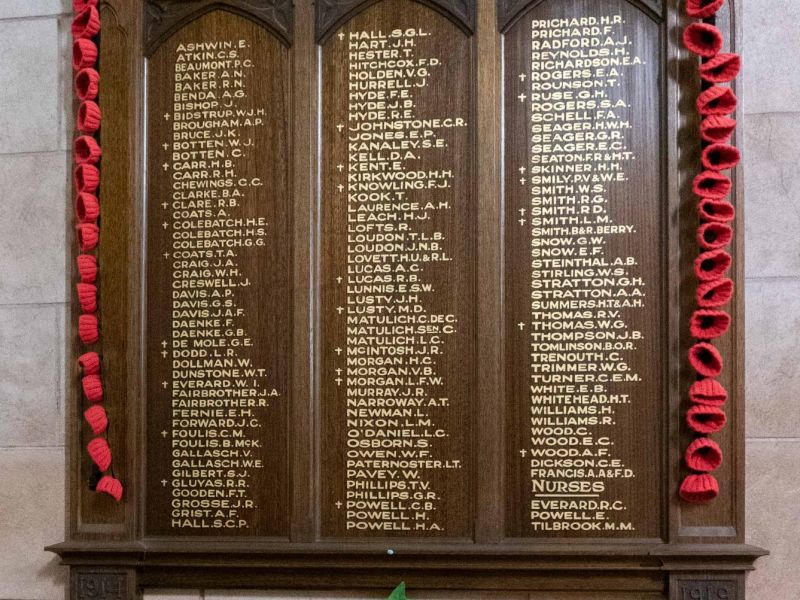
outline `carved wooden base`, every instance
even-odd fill
[[[539,544],[511,550],[504,557],[481,555],[481,548],[423,558],[411,548],[390,555],[354,545],[338,548],[337,554],[310,552],[299,545],[284,552],[238,544],[206,544],[204,550],[182,544],[148,542],[129,544],[110,543],[93,549],[89,544],[61,544],[48,548],[62,556],[63,563],[71,567],[70,600],[140,600],[143,588],[299,590],[391,590],[401,579],[418,595],[428,590],[471,590],[513,593],[530,592],[535,600],[552,598],[547,594],[560,591],[558,598],[574,600],[745,600],[745,574],[765,551],[748,545],[661,545],[637,548],[577,546],[566,548]]]

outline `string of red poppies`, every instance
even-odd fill
[[[683,36],[685,46],[702,59],[699,70],[703,88],[696,101],[697,109],[702,118],[700,132],[703,148],[701,156],[703,170],[693,180],[693,193],[699,197],[698,208],[700,222],[696,238],[701,251],[694,262],[694,271],[699,283],[696,292],[697,308],[690,319],[690,332],[695,341],[688,353],[689,363],[698,376],[688,391],[691,405],[686,414],[686,423],[697,436],[685,451],[685,463],[692,472],[685,477],[679,489],[679,496],[689,503],[705,503],[719,495],[719,485],[712,473],[722,465],[723,449],[709,436],[724,429],[727,419],[724,407],[729,394],[716,378],[723,372],[724,361],[713,341],[726,333],[730,326],[732,316],[723,309],[733,297],[734,283],[727,275],[732,263],[732,256],[727,250],[733,238],[734,205],[726,198],[732,189],[732,180],[722,172],[734,169],[740,161],[740,151],[729,142],[737,123],[730,115],[736,110],[737,98],[731,89],[722,85],[733,81],[741,70],[741,60],[738,54],[721,52],[724,42],[723,34],[714,24],[715,16],[726,0],[687,0],[686,12],[689,17],[700,20],[687,26]]]
[[[98,102],[100,76],[97,69],[98,48],[94,40],[99,34],[101,26],[97,0],[72,0],[75,16],[72,23],[74,83],[75,93],[80,102],[77,114],[76,127],[79,133],[73,144],[75,201],[76,235],[80,253],[76,259],[80,281],[75,285],[81,312],[78,324],[79,339],[88,350],[78,358],[83,395],[90,405],[83,415],[94,436],[87,445],[88,453],[101,475],[94,485],[95,491],[107,494],[120,502],[124,489],[112,470],[112,453],[107,440],[108,417],[105,409],[100,355],[89,349],[100,341],[97,280],[98,270],[96,251],[99,240],[100,204],[97,195],[100,182],[100,161],[102,152],[98,140],[101,122],[101,112]]]

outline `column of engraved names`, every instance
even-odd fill
[[[520,82],[527,82],[530,107],[530,164],[520,166],[520,184],[530,186],[529,206],[519,209],[519,224],[530,230],[530,321],[519,323],[520,332],[530,340],[530,447],[519,451],[530,470],[531,486],[530,522],[533,532],[589,532],[632,531],[636,526],[625,516],[630,507],[609,490],[612,482],[636,477],[616,448],[618,411],[630,411],[640,377],[628,364],[643,334],[630,325],[630,315],[645,309],[645,282],[636,257],[610,249],[631,249],[638,232],[633,224],[613,222],[613,193],[624,186],[636,158],[629,146],[632,127],[629,105],[621,93],[621,81],[644,62],[633,53],[621,14],[573,19],[559,18],[531,21],[530,72],[520,74]]]
[[[433,226],[434,214],[455,210],[450,201],[437,199],[438,192],[452,188],[453,170],[427,167],[431,157],[445,158],[448,130],[467,126],[461,116],[424,115],[415,102],[417,92],[431,84],[442,65],[437,57],[424,54],[425,40],[431,33],[420,30],[362,31],[338,34],[338,43],[348,44],[348,120],[335,128],[347,141],[347,162],[337,165],[338,193],[345,197],[347,234],[346,264],[336,278],[341,300],[336,312],[346,322],[345,337],[335,351],[334,381],[343,394],[341,400],[346,417],[346,468],[345,499],[335,502],[345,520],[346,530],[401,533],[444,532],[440,510],[441,492],[432,481],[437,472],[462,469],[461,459],[445,455],[442,446],[450,433],[436,420],[450,405],[446,377],[440,371],[441,361],[458,329],[458,315],[430,308],[442,278],[434,273],[452,262],[445,233]]]
[[[247,40],[222,40],[178,44],[175,53],[173,107],[163,118],[171,124],[171,137],[150,151],[163,154],[163,175],[170,178],[171,197],[153,199],[163,219],[163,233],[168,239],[162,259],[170,265],[171,322],[160,343],[162,360],[169,364],[169,376],[161,383],[170,407],[171,427],[160,432],[170,451],[170,476],[160,482],[170,493],[171,528],[193,530],[250,528],[256,506],[252,484],[254,474],[263,468],[263,451],[258,435],[270,401],[280,394],[269,383],[269,372],[254,362],[254,340],[247,326],[248,315],[242,305],[246,295],[257,293],[242,265],[244,258],[260,252],[270,225],[263,215],[256,214],[248,200],[263,183],[248,173],[247,156],[254,148],[255,133],[264,126],[265,109],[248,97],[248,81],[257,66],[250,57]]]

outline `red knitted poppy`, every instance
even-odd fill
[[[736,110],[738,102],[737,97],[730,88],[714,86],[702,92],[698,97],[696,103],[699,114],[706,116],[706,115],[721,116],[731,114]]]
[[[739,55],[734,53],[721,53],[701,64],[700,69],[700,74],[703,79],[712,83],[724,83],[732,81],[739,74],[741,67],[741,59]]]
[[[73,146],[74,151],[73,156],[76,164],[85,164],[83,163],[95,164],[100,160],[102,152],[100,146],[94,137],[86,135],[77,137],[74,141]]]
[[[75,16],[72,23],[71,28],[73,38],[91,38],[97,35],[100,31],[101,25],[99,12],[95,6],[88,5]]]
[[[721,7],[724,3],[725,0],[687,0],[686,5],[686,14],[690,17],[698,19],[705,19],[714,15]]]
[[[102,116],[100,108],[95,101],[87,100],[79,106],[77,117],[77,128],[79,131],[92,134],[99,130],[101,122]]]
[[[692,23],[684,29],[683,39],[684,45],[692,52],[700,56],[708,58],[712,57],[720,51],[723,45],[723,36],[719,29],[712,25],[704,23]]]
[[[84,9],[88,6],[98,6],[98,0],[73,0],[73,12],[77,13]]]
[[[83,68],[95,66],[98,54],[98,49],[95,43],[89,39],[82,38],[77,40],[73,43],[72,56],[73,69],[77,71]]]
[[[705,168],[711,170],[723,170],[730,169],[736,166],[740,161],[741,156],[738,148],[724,143],[715,143],[707,146],[702,153],[702,163]]]
[[[81,101],[90,100],[94,100],[97,96],[99,91],[100,75],[94,68],[88,67],[79,71],[76,75],[74,81],[76,95]]]
[[[94,165],[86,163],[77,166],[74,171],[74,186],[78,192],[87,192],[92,194],[98,189],[100,181],[100,170]]]
[[[688,426],[694,431],[701,434],[710,434],[718,432],[725,426],[727,419],[725,412],[718,407],[714,406],[700,405],[694,405],[688,410],[686,418]]]
[[[695,274],[699,280],[704,282],[719,279],[727,272],[731,265],[732,259],[730,255],[724,250],[712,250],[699,255],[694,264]]]
[[[82,222],[94,222],[98,219],[100,212],[100,207],[99,202],[96,196],[90,193],[82,192],[84,193],[79,193],[76,199],[76,215],[78,220]]]
[[[83,314],[79,316],[78,330],[79,336],[82,343],[88,345],[96,343],[99,339],[99,322],[96,316],[91,314]]]
[[[728,225],[724,223],[714,222],[710,222],[701,225],[698,229],[697,234],[697,240],[699,245],[705,249],[717,249],[725,247],[731,242],[733,234],[732,228]]]
[[[720,143],[729,140],[737,125],[736,120],[726,116],[716,115],[711,115],[703,119],[700,128],[700,133],[703,140],[713,143]]]
[[[705,378],[697,381],[689,388],[689,397],[692,402],[703,405],[721,407],[726,403],[728,396],[727,392],[723,386],[717,380]]]
[[[84,283],[80,282],[76,284],[77,294],[82,312],[87,313],[94,313],[97,309],[97,289],[95,285],[90,283]]]
[[[97,262],[95,256],[86,254],[79,254],[76,260],[79,274],[81,281],[85,283],[93,283],[96,281],[97,271]]]
[[[94,249],[97,245],[99,241],[99,228],[94,223],[81,223],[76,226],[77,241],[82,252],[88,251]]]
[[[730,179],[724,175],[716,171],[706,170],[697,175],[693,181],[693,191],[696,195],[704,198],[721,199],[728,195],[732,187],[732,183]]]
[[[699,309],[694,312],[690,321],[690,332],[693,337],[699,339],[711,339],[719,337],[727,331],[731,322],[731,318],[729,314],[723,311],[712,309]]]
[[[719,487],[716,479],[711,474],[689,474],[683,481],[680,487],[679,494],[684,501],[698,504],[710,501],[717,497],[719,493]]]
[[[704,198],[698,205],[698,212],[700,217],[706,221],[723,222],[729,222],[735,219],[735,208],[730,202],[723,200],[717,200],[709,198]]]
[[[685,460],[688,467],[693,470],[701,472],[708,472],[716,470],[723,463],[723,454],[721,449],[717,443],[708,438],[699,438],[690,444],[685,453]]]
[[[691,347],[689,351],[689,361],[691,365],[697,373],[704,377],[716,377],[722,372],[723,366],[723,360],[718,350],[711,344],[704,342],[698,342]]]
[[[728,303],[732,296],[734,288],[733,280],[726,278],[712,280],[701,284],[697,288],[696,295],[697,305],[703,308],[718,308]]]
[[[118,502],[120,501],[123,495],[123,486],[116,478],[107,475],[102,477],[95,488],[97,492],[105,493],[113,497]]]
[[[78,364],[80,365],[83,375],[97,375],[100,371],[100,356],[95,352],[88,352],[81,355],[78,359]]]
[[[98,437],[93,439],[88,443],[87,448],[89,455],[101,471],[106,471],[110,467],[112,460],[112,456],[111,451],[106,440],[102,437]]]
[[[100,435],[106,431],[108,424],[108,420],[106,412],[102,406],[98,404],[96,404],[89,407],[84,413],[84,417],[95,435]]]
[[[102,402],[103,398],[103,391],[102,380],[98,374],[94,374],[90,375],[87,375],[82,378],[82,386],[84,394],[89,401],[93,403]]]

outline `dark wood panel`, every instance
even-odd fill
[[[541,2],[522,16],[505,35],[505,214],[507,398],[507,528],[513,537],[659,537],[662,533],[662,468],[657,458],[663,450],[666,356],[666,306],[664,301],[667,216],[663,179],[666,144],[661,135],[667,118],[662,103],[663,61],[661,23],[626,0]]]
[[[191,22],[155,51],[148,65],[147,410],[147,495],[146,530],[149,534],[286,536],[289,528],[288,412],[291,401],[292,296],[291,171],[289,52],[271,33],[249,20],[225,11],[214,11]]]
[[[470,38],[444,17],[423,5],[405,0],[386,0],[358,14],[324,44],[322,53],[321,162],[321,229],[320,506],[323,537],[472,537],[473,390],[475,383],[475,208],[472,172],[472,54]]]

